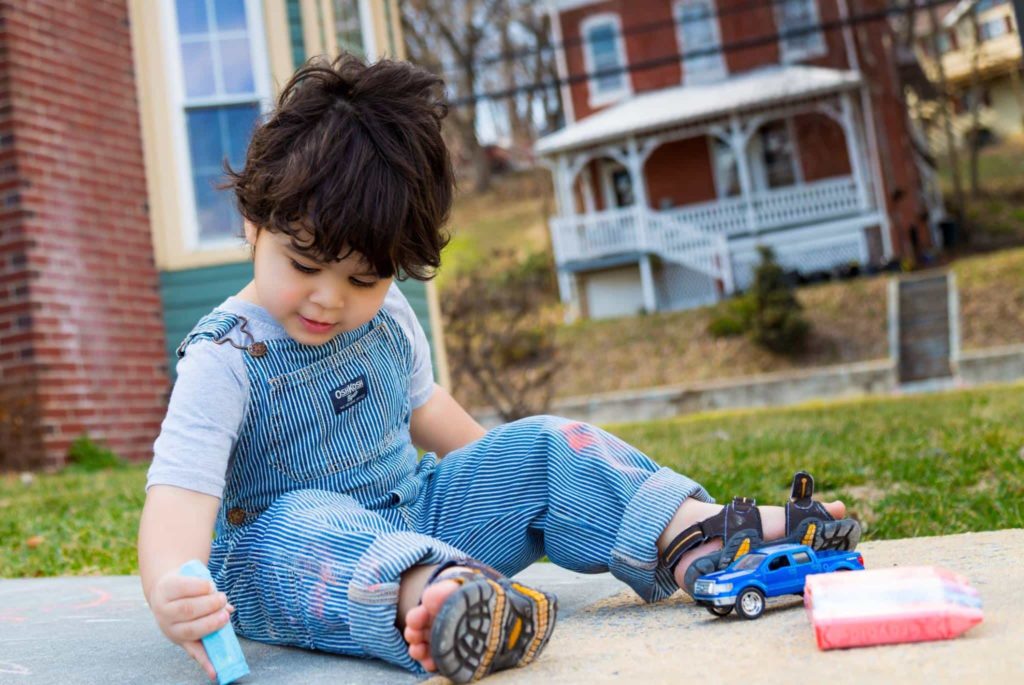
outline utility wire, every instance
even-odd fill
[[[698,57],[747,49],[773,43],[784,38],[791,38],[884,20],[891,15],[905,12],[907,8],[890,5],[885,9],[792,29],[782,32],[775,32],[711,47],[673,53],[660,57],[616,67],[612,67],[593,72],[573,74],[565,78],[550,79],[508,89],[489,91],[449,100],[449,106],[459,107],[487,100],[505,99],[526,93],[583,82],[604,77],[648,70]],[[950,0],[927,0],[918,5],[918,10],[947,4]]]
[[[670,27],[677,27],[686,25],[709,16],[717,18],[785,4],[794,0],[749,0],[745,3],[721,9],[710,8],[708,12],[700,17],[684,19],[673,11],[671,18],[630,25],[617,32],[617,36],[623,37],[648,33]],[[474,65],[481,66],[515,61],[534,55],[575,47],[586,44],[587,40],[582,34],[572,38],[540,47],[525,47],[484,56],[474,60]],[[460,65],[450,62],[432,62],[421,64],[428,68],[439,68],[444,72],[455,72],[461,69]]]

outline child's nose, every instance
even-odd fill
[[[316,288],[309,298],[311,302],[325,309],[336,309],[344,306],[343,290],[338,286],[331,284],[325,284]]]

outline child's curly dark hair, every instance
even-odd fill
[[[384,60],[368,65],[353,55],[343,54],[332,62],[314,57],[296,72],[280,95],[274,113],[254,131],[243,170],[235,171],[225,164],[228,180],[224,187],[234,189],[241,214],[259,229],[288,234],[297,247],[326,262],[342,259],[354,250],[364,256],[380,277],[397,276],[428,280],[440,263],[440,253],[449,240],[444,228],[452,203],[454,176],[448,151],[441,135],[441,122],[447,113],[441,78],[408,63]]]

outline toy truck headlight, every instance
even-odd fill
[[[733,584],[731,583],[721,583],[713,582],[709,591],[710,594],[716,594],[728,592],[732,590]]]

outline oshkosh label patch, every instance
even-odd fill
[[[362,400],[367,397],[368,391],[366,378],[365,374],[345,383],[331,391],[331,398],[335,412],[339,414],[343,411],[348,409]]]

